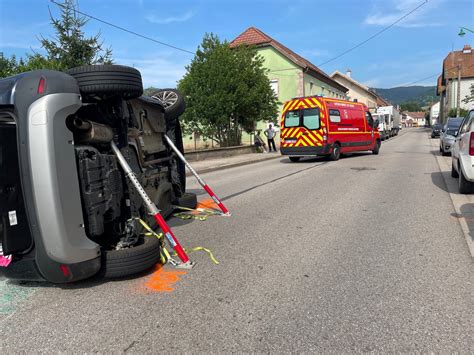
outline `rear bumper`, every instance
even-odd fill
[[[328,144],[326,145],[321,146],[305,147],[280,147],[280,150],[282,155],[294,156],[308,156],[325,155],[330,154],[331,147],[332,146]]]

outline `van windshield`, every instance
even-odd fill
[[[320,129],[320,112],[319,108],[310,108],[308,109],[289,111],[285,113],[285,124],[284,122],[285,127],[294,127],[303,126],[308,129],[313,130]]]

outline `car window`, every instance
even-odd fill
[[[461,125],[460,133],[462,134],[466,132],[467,132],[469,125],[470,127],[470,122],[471,120],[470,115],[467,115],[463,121]]]

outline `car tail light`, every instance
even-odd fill
[[[71,274],[69,267],[66,265],[60,265],[59,267],[61,271],[65,277],[69,277]]]
[[[327,130],[326,127],[324,127],[322,128],[323,134],[327,134]]]
[[[40,95],[44,93],[45,85],[45,79],[42,77],[41,76],[38,86],[37,93],[40,94]]]
[[[470,137],[469,151],[469,155],[474,156],[474,132],[471,132]]]

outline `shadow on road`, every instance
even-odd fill
[[[319,163],[321,164],[314,165],[297,171],[268,181],[251,187],[235,193],[224,197],[220,200],[224,201],[232,198],[246,193],[258,188],[278,181],[304,172],[324,165],[328,163],[329,162],[323,161]],[[314,159],[313,163],[319,161],[315,160]],[[299,164],[299,161],[298,163],[295,164]],[[296,163],[291,163],[294,164]]]
[[[456,194],[456,192],[450,192],[445,182],[442,171],[441,173],[439,170],[438,172],[432,172],[431,175],[432,183],[440,189],[446,192]]]
[[[450,214],[455,218],[460,219],[464,219],[467,225],[469,230],[469,234],[468,234],[471,241],[474,241],[474,204],[472,203],[468,203],[463,205],[462,205],[460,209],[461,214],[454,213]]]

